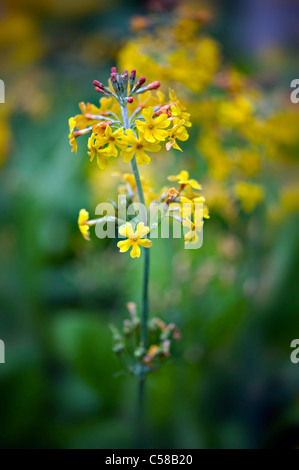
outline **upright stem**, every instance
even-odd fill
[[[148,332],[147,328],[148,320],[148,295],[149,273],[149,249],[144,249],[144,265],[143,276],[142,299],[141,322],[140,340],[144,347],[147,348],[148,342]],[[142,447],[142,443],[144,438],[144,399],[145,377],[145,373],[143,368],[140,368],[139,379],[137,413],[137,425],[138,447]],[[132,169],[136,184],[139,203],[142,204],[141,212],[143,221],[145,225],[147,224],[146,215],[146,211],[142,210],[145,208],[145,200],[141,181],[137,163],[135,155],[131,161]],[[125,129],[129,129],[130,127],[126,104],[121,106],[124,125]]]

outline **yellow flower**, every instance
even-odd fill
[[[183,226],[189,229],[189,230],[185,235],[184,237],[186,242],[189,242],[196,243],[199,241],[199,237],[198,233],[201,232],[204,223],[202,219],[203,215],[202,211],[200,210],[196,210],[194,211],[194,215],[193,217],[194,221],[188,218],[183,221]]]
[[[194,179],[189,179],[189,173],[186,171],[182,171],[177,175],[168,177],[168,180],[173,181],[177,181],[180,185],[185,186],[189,186],[193,189],[200,190],[202,189],[202,186]]]
[[[234,187],[235,192],[237,196],[241,203],[243,210],[248,213],[253,211],[258,204],[263,200],[265,194],[264,190],[260,185],[252,184],[243,181],[239,181],[241,182],[236,183]]]
[[[169,140],[170,141],[166,144],[166,148],[168,151],[172,147],[181,151],[183,151],[182,150],[177,143],[176,140],[177,139],[181,141],[186,141],[189,137],[189,136],[184,126],[185,121],[174,117],[173,121],[173,125],[172,129],[168,130]]]
[[[186,109],[181,105],[177,103],[178,104],[173,105],[170,107],[171,115],[179,119],[182,119],[186,122],[183,124],[187,127],[191,127],[192,125],[190,121],[190,114],[182,110]]]
[[[118,153],[118,148],[115,146],[119,146],[121,145],[120,138],[124,135],[123,132],[123,128],[120,128],[113,132],[109,124],[108,123],[106,127],[104,133],[97,134],[96,128],[94,128],[94,130],[96,137],[96,146],[99,147],[104,147],[105,145],[105,152],[107,156],[110,156],[117,157]]]
[[[88,140],[88,147],[89,151],[88,154],[90,157],[90,162],[91,160],[92,162],[96,155],[98,167],[102,170],[106,168],[108,159],[109,157],[106,151],[106,149],[103,149],[97,145],[96,134],[92,133]]]
[[[219,119],[221,123],[225,126],[232,127],[238,126],[246,123],[251,116],[253,112],[253,107],[251,102],[246,98],[242,96],[238,96],[232,101],[225,101],[220,104],[219,111]]]
[[[168,132],[164,130],[170,123],[166,114],[162,114],[155,119],[153,117],[154,112],[152,107],[148,107],[142,111],[142,115],[145,120],[145,122],[138,120],[136,120],[137,129],[144,133],[144,139],[150,142],[160,141],[164,141],[168,136]]]
[[[149,227],[145,226],[143,222],[138,223],[135,233],[131,225],[128,221],[127,223],[119,228],[120,235],[127,237],[127,240],[119,241],[117,245],[120,249],[120,253],[128,251],[132,247],[130,254],[131,258],[140,257],[140,251],[141,253],[140,246],[147,248],[152,247],[152,242],[146,238],[144,238],[149,232]]]
[[[126,130],[126,136],[121,140],[126,143],[130,147],[124,148],[123,147],[122,154],[125,162],[130,162],[136,153],[136,160],[139,165],[148,164],[151,160],[149,156],[148,156],[146,152],[158,152],[162,147],[156,143],[151,143],[145,140],[143,135],[141,134],[137,138],[134,133],[132,129]]]
[[[188,217],[195,213],[197,209],[198,208],[194,205],[197,204],[204,204],[205,200],[204,196],[200,196],[191,200],[189,198],[182,196],[184,197],[180,197],[180,204],[182,204],[181,213],[183,218]],[[205,206],[203,206],[203,218],[209,219],[210,217],[208,208]]]
[[[170,109],[172,116],[176,117],[180,119],[184,119],[185,120],[185,124],[183,124],[187,127],[191,127],[192,125],[190,121],[190,114],[186,112],[186,108],[181,104],[176,95],[174,91],[170,87],[169,92],[169,96],[170,100],[174,103],[171,107]]]
[[[69,124],[70,132],[68,138],[69,136],[69,140],[71,147],[71,151],[74,152],[74,151],[77,152],[78,147],[76,139],[74,135],[74,130],[76,126],[76,122],[75,118],[71,117],[68,122]]]
[[[96,106],[94,104],[81,102],[79,103],[79,107],[80,109],[82,114],[79,114],[75,116],[76,125],[77,129],[81,130],[87,127],[87,126],[91,126],[97,123],[99,119],[89,119],[85,116],[89,114],[92,115],[97,115],[101,114],[100,109]]]
[[[79,229],[85,239],[89,241],[90,240],[89,225],[86,224],[87,221],[88,223],[89,218],[89,214],[85,209],[81,209],[79,213],[78,222]]]

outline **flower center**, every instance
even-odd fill
[[[141,149],[143,148],[143,144],[139,143],[138,145],[137,143],[136,149],[140,150]]]
[[[151,131],[154,127],[153,125],[149,125],[148,127]]]

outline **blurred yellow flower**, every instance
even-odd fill
[[[253,211],[260,202],[264,199],[265,193],[263,187],[259,185],[245,182],[241,181],[234,185],[234,190],[237,196],[241,203],[243,210],[248,213]]]
[[[69,140],[71,147],[71,151],[74,152],[74,151],[77,152],[78,146],[76,139],[74,135],[74,130],[76,126],[76,121],[74,117],[71,117],[68,122],[69,122],[70,133],[69,134]]]
[[[127,237],[127,240],[119,241],[117,245],[120,249],[120,253],[126,252],[132,247],[130,254],[131,258],[140,257],[141,252],[140,247],[141,245],[145,248],[149,248],[152,246],[152,242],[146,238],[144,238],[150,231],[149,227],[145,226],[143,222],[138,223],[135,233],[131,224],[131,223],[127,222],[127,223],[119,228],[119,232],[121,236]]]
[[[202,186],[194,179],[189,179],[189,173],[186,171],[182,171],[177,175],[168,177],[168,180],[173,181],[177,181],[180,185],[185,186],[189,186],[193,189],[201,190],[202,188]]]

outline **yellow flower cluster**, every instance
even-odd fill
[[[124,163],[131,162],[133,174],[126,173],[121,176],[126,185],[120,189],[120,193],[126,195],[126,205],[137,200],[142,204],[149,203],[155,199],[166,202],[167,208],[175,195],[182,205],[188,205],[187,214],[183,210],[181,219],[182,225],[187,224],[189,230],[187,239],[192,240],[198,227],[197,220],[198,216],[195,209],[196,202],[204,203],[204,198],[195,193],[202,188],[197,181],[189,178],[188,172],[183,171],[178,175],[170,177],[170,180],[179,182],[179,190],[170,189],[162,192],[161,196],[154,194],[151,188],[139,174],[138,165],[148,164],[151,160],[149,153],[158,152],[164,144],[167,151],[173,148],[182,151],[177,141],[186,141],[189,136],[187,130],[191,125],[190,115],[170,88],[168,100],[160,90],[153,95],[152,91],[160,88],[160,84],[157,80],[144,87],[146,79],[141,76],[136,84],[136,69],[131,70],[130,77],[126,69],[121,75],[114,66],[111,70],[111,76],[107,88],[97,80],[93,81],[96,91],[109,96],[101,98],[98,107],[89,103],[79,103],[81,113],[69,119],[69,139],[72,150],[77,152],[77,139],[80,135],[89,134],[88,143],[88,152],[91,161],[96,158],[99,168],[103,169],[107,166],[108,158],[122,156]],[[118,218],[119,206],[113,201],[114,214],[117,206],[117,213],[112,220],[118,223],[120,236],[125,236],[126,240],[119,241],[117,245],[122,253],[132,248],[130,254],[132,258],[140,258],[141,251],[140,247],[148,248],[153,245],[147,237],[151,229],[142,222],[139,222],[135,231],[130,221]],[[79,229],[86,240],[90,239],[90,226],[94,225],[99,221],[108,223],[108,216],[93,220],[89,220],[89,214],[85,209],[81,209],[78,220]],[[204,217],[209,218],[207,208],[204,208]]]
[[[166,200],[169,205],[171,211],[171,201],[178,202],[181,206],[180,212],[182,225],[190,230],[185,235],[185,241],[195,243],[197,243],[199,238],[198,233],[202,228],[204,223],[203,219],[210,219],[209,211],[206,205],[203,205],[203,210],[198,210],[197,204],[204,204],[206,199],[197,192],[203,189],[196,179],[190,179],[187,171],[183,170],[177,175],[167,177],[171,181],[176,181],[179,185],[178,190],[171,188],[167,193]]]
[[[135,155],[137,164],[141,165],[150,163],[151,159],[148,153],[159,152],[164,144],[167,151],[173,148],[182,151],[177,141],[185,141],[190,137],[186,128],[191,126],[190,115],[177,98],[173,91],[169,90],[169,99],[167,100],[164,94],[159,91],[155,95],[150,91],[145,91],[141,99],[139,94],[133,99],[128,101],[128,116],[130,128],[126,129],[119,108],[112,98],[101,97],[99,107],[90,104],[80,103],[81,113],[69,119],[69,140],[72,150],[77,152],[77,137],[84,134],[90,134],[88,141],[88,153],[91,161],[96,158],[99,169],[106,168],[109,158],[120,155],[125,162],[130,162]],[[112,92],[111,84],[107,89]]]

